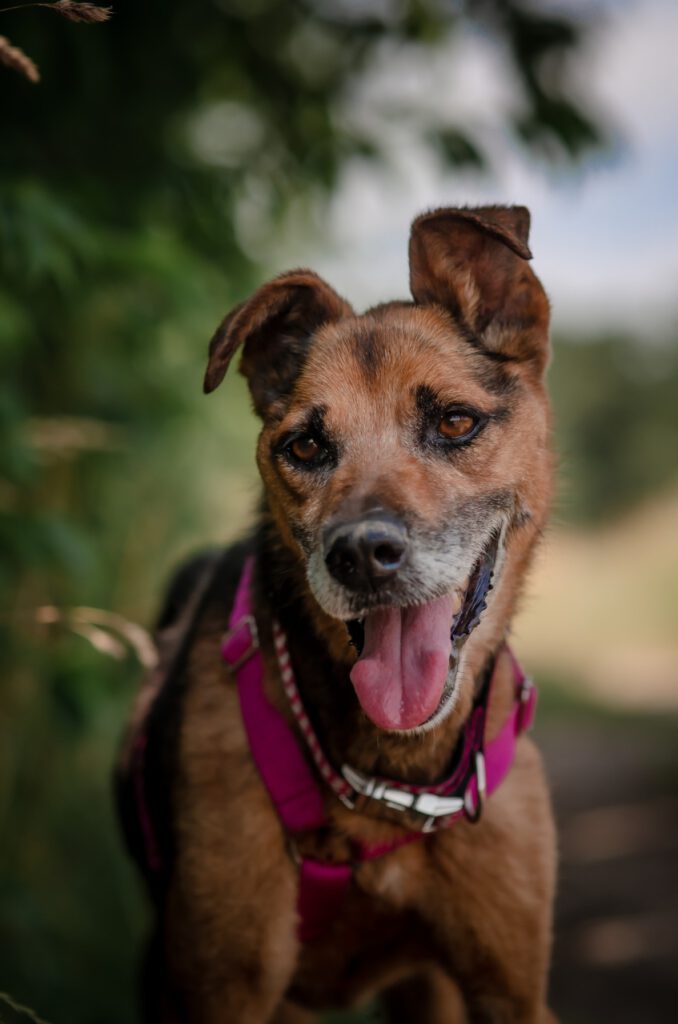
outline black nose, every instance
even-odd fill
[[[380,513],[361,520],[337,525],[328,530],[325,540],[325,560],[329,571],[336,580],[351,590],[363,590],[375,588],[392,578],[405,563],[407,548],[407,532],[404,526],[397,521]]]

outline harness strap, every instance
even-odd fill
[[[222,641],[221,654],[236,672],[238,691],[243,719],[253,757],[286,830],[293,834],[325,824],[326,818],[321,791],[309,768],[306,757],[284,717],[268,700],[263,689],[263,664],[258,648],[258,637],[255,623],[250,611],[250,592],[254,562],[251,558],[246,561],[239,584],[229,622],[229,630]]]
[[[299,869],[299,888],[297,904],[298,918],[298,927],[297,932],[300,942],[305,943],[320,938],[327,931],[328,925],[340,914],[353,874],[353,865],[349,863],[325,863],[309,858],[302,858]]]
[[[259,652],[256,624],[250,612],[250,594],[254,561],[250,558],[245,563],[229,621],[229,629],[222,642],[221,655],[236,672],[241,711],[252,754],[286,832],[293,835],[325,825],[327,819],[321,790],[309,766],[306,756],[284,717],[267,699],[263,686],[263,663]],[[347,863],[331,864],[303,857],[299,862],[298,935],[302,943],[320,937],[340,910],[352,877],[353,867]]]
[[[264,669],[250,596],[254,562],[250,557],[245,562],[226,633],[221,646],[221,655],[235,673],[242,714],[253,757],[287,834],[292,836],[327,824],[323,790],[300,743],[282,713],[268,700],[263,687]],[[496,738],[484,749],[485,706],[475,708],[465,731],[462,758],[451,778],[433,788],[381,783],[353,772],[353,776],[367,784],[362,792],[369,797],[378,790],[387,804],[389,792],[399,797],[396,807],[419,810],[415,805],[433,794],[450,793],[460,781],[469,779],[461,806],[436,822],[435,827],[446,827],[463,815],[475,822],[481,815],[483,799],[497,788],[512,765],[517,737],[533,723],[537,693],[511,653],[517,695],[511,712]],[[353,875],[352,863],[327,863],[308,858],[299,859],[298,934],[303,943],[321,936],[340,910]],[[295,690],[288,656],[280,663],[279,626],[273,631],[284,687],[309,750],[322,778],[343,798],[339,785],[346,786],[346,765],[342,779],[316,750],[319,745]],[[358,846],[357,862],[377,858],[421,837],[429,830],[425,825],[423,831],[412,831],[384,844]]]

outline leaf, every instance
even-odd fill
[[[480,169],[485,167],[486,162],[483,154],[467,134],[459,129],[448,128],[430,134],[430,140],[438,148],[446,162],[457,167],[471,167]]]

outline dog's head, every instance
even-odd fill
[[[462,644],[491,653],[502,640],[529,552],[545,518],[550,494],[549,418],[543,380],[548,357],[548,300],[528,262],[529,213],[522,207],[485,207],[473,209],[442,209],[416,219],[410,239],[411,302],[391,302],[359,315],[325,282],[309,270],[292,271],[268,283],[226,317],[211,342],[204,390],[217,388],[236,349],[243,347],[241,366],[263,425],[257,456],[271,512],[286,543],[303,562],[310,590],[325,615],[345,622],[359,653],[350,675],[366,715],[385,730],[409,731],[431,726],[452,708]]]

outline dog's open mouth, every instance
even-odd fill
[[[452,693],[462,645],[480,620],[491,584],[500,544],[500,534],[495,532],[474,567],[462,593],[454,592],[422,605],[407,607],[389,606],[376,609],[361,620],[353,620],[347,625],[359,656],[351,672],[351,679],[362,708],[370,719],[383,730],[405,731],[421,727],[434,717]]]

